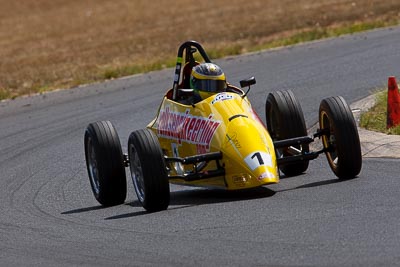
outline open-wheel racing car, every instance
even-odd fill
[[[309,161],[324,153],[333,172],[340,179],[349,179],[357,176],[361,170],[362,160],[359,137],[352,112],[342,97],[330,97],[322,100],[319,109],[319,129],[309,137],[302,110],[292,91],[276,91],[268,94],[265,105],[266,117],[266,128],[253,109],[247,97],[251,85],[255,84],[254,77],[240,81],[240,88],[227,83],[224,90],[197,102],[191,101],[194,90],[190,88],[190,77],[192,69],[199,64],[198,60],[206,62],[211,62],[203,47],[195,41],[188,41],[179,46],[173,86],[164,96],[155,118],[143,129],[133,131],[129,137],[127,154],[123,154],[118,135],[113,125],[108,121],[102,121],[89,124],[85,132],[84,143],[87,168],[91,187],[95,197],[100,204],[107,206],[122,204],[126,200],[127,188],[125,167],[129,167],[136,194],[144,209],[151,212],[167,209],[170,201],[170,190],[169,183],[194,186],[217,187],[229,190],[237,190],[258,187],[279,182],[280,172],[287,176],[293,176],[301,174],[307,170]],[[317,139],[322,139],[322,147],[316,151],[310,151],[310,143]]]

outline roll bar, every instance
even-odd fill
[[[186,56],[185,58],[185,62],[183,63],[190,62],[194,65],[195,60],[194,59],[193,54],[198,51],[203,58],[205,62],[210,63],[211,63],[211,61],[203,48],[200,43],[199,43],[195,41],[192,40],[182,43],[178,50],[177,60],[173,84],[173,94],[172,98],[173,100],[177,100],[178,91],[178,87],[180,79],[182,66],[183,57],[184,51]]]

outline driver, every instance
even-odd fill
[[[194,66],[190,78],[190,88],[194,90],[193,102],[196,103],[213,95],[222,92],[226,90],[227,86],[225,75],[221,68],[217,65],[212,63],[201,63],[201,64]]]

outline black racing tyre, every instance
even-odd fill
[[[153,212],[167,209],[170,201],[170,192],[167,169],[163,153],[158,140],[155,134],[151,130],[146,128],[132,132],[129,138],[128,145],[128,151],[131,175],[135,190],[139,201],[143,206],[146,211]]]
[[[265,107],[267,128],[271,138],[275,141],[298,137],[307,135],[307,130],[302,109],[299,103],[290,89],[286,91],[277,91],[269,93],[267,98]],[[297,162],[284,164],[280,165],[279,168],[286,176],[293,176],[298,175],[306,171],[310,162],[306,160]],[[277,149],[276,151],[277,157],[284,157],[294,155],[288,150]],[[309,152],[309,145],[307,144],[294,146],[296,149],[302,152]]]
[[[362,165],[362,158],[360,142],[356,124],[352,112],[350,108],[342,97],[339,96],[323,99],[320,105],[319,112],[319,121],[320,129],[325,133],[322,137],[322,142],[326,152],[327,159],[332,170],[339,179],[350,179],[355,177],[360,173]]]
[[[86,164],[90,182],[93,193],[97,201],[104,206],[110,206],[122,204],[125,201],[127,192],[125,166],[120,141],[117,133],[113,125],[108,121],[100,121],[88,125],[85,132],[84,141]]]

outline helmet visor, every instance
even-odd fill
[[[193,85],[194,89],[202,91],[213,92],[220,92],[225,90],[226,88],[226,84],[225,80],[213,80],[209,79],[205,80],[201,79],[193,79]]]

